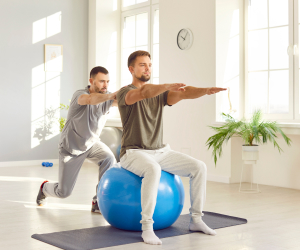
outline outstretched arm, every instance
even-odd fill
[[[102,103],[109,100],[114,100],[116,99],[116,95],[118,91],[110,94],[95,93],[87,94],[82,94],[84,95],[79,96],[78,100],[78,104],[81,105],[98,105],[96,104]]]
[[[205,95],[209,95],[217,93],[221,91],[224,91],[228,89],[224,88],[215,87],[207,88],[200,88],[189,86],[188,86],[183,89],[186,91],[178,92],[170,91],[168,95],[167,101],[168,105],[173,105],[180,101],[184,99],[195,99],[201,97]]]
[[[144,99],[151,98],[157,96],[162,93],[168,90],[175,92],[180,92],[184,91],[184,86],[186,86],[185,84],[181,83],[176,83],[172,84],[163,84],[159,85],[151,84],[146,84],[140,88],[138,89],[131,90],[126,94],[125,98],[125,102],[127,105],[131,105],[135,103]]]

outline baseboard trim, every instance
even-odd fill
[[[0,162],[0,167],[12,167],[29,166],[41,166],[42,164],[42,162],[50,162],[54,164],[58,164],[59,163],[59,159],[48,159],[46,160],[40,160],[22,161],[14,161],[4,162]],[[93,163],[93,162],[87,159],[85,159],[85,162],[89,163]]]
[[[216,182],[225,183],[229,184],[230,182],[230,178],[229,176],[225,176],[215,175],[208,174],[207,177],[207,181],[211,181]]]
[[[59,159],[47,159],[43,160],[39,160],[23,161],[14,161],[4,162],[0,162],[0,167],[9,167],[26,166],[41,166],[42,164],[42,162],[50,162],[54,164],[58,164]]]

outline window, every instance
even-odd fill
[[[123,6],[128,8],[122,12],[122,23],[121,60],[120,59],[121,65],[121,87],[127,85],[132,82],[132,77],[128,69],[127,62],[129,55],[133,52],[137,50],[143,50],[147,51],[151,54],[152,62],[152,73],[150,81],[152,83],[159,84],[159,13],[158,4],[152,4],[152,2],[143,0],[123,0]],[[150,6],[144,7],[146,6],[140,7],[142,2]]]
[[[121,76],[121,80],[122,86],[127,85],[133,79],[128,69],[127,62],[129,55],[133,52],[137,50],[142,50],[149,51],[148,46],[149,48],[149,41],[148,34],[149,36],[148,21],[149,16],[148,12],[138,14],[124,17],[123,37],[122,44],[122,59],[121,70],[122,68]]]
[[[126,7],[141,3],[148,2],[148,0],[123,0],[123,7]]]
[[[153,14],[154,12],[154,16],[153,21],[154,21],[153,28],[153,42],[152,46],[153,46],[152,60],[153,64],[152,71],[153,83],[155,84],[159,84],[159,9],[154,9]]]
[[[245,53],[245,110],[248,115],[257,109],[262,109],[265,119],[285,121],[295,121],[299,120],[299,58],[297,50],[298,36],[294,35],[299,33],[298,8],[294,9],[298,4],[298,0],[246,0],[245,11]],[[296,70],[298,74],[294,74]]]

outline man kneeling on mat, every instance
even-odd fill
[[[141,222],[142,226],[142,237],[145,243],[152,244],[162,244],[161,240],[156,236],[153,230],[153,215],[156,203],[157,192],[161,174],[161,170],[174,174],[190,178],[190,194],[191,206],[190,210],[191,218],[189,229],[193,231],[201,231],[207,234],[216,235],[216,232],[207,226],[202,219],[203,214],[202,212],[205,200],[206,192],[206,165],[201,161],[182,153],[171,150],[170,145],[163,145],[163,109],[165,105],[171,106],[184,99],[194,99],[206,95],[210,95],[227,89],[214,87],[210,88],[199,88],[193,87],[180,83],[155,85],[145,83],[150,79],[151,73],[151,57],[149,53],[145,51],[136,51],[129,56],[128,61],[128,67],[133,79],[132,84],[120,89],[117,95],[118,104],[122,122],[123,129],[122,144],[120,159],[121,166],[131,172],[143,178],[142,182],[141,191],[142,218]]]
[[[95,163],[99,168],[98,183],[106,170],[112,165],[116,163],[114,155],[107,145],[100,141],[101,128],[99,126],[99,119],[108,112],[111,106],[117,106],[116,96],[117,92],[113,93],[106,92],[109,85],[109,73],[104,67],[96,67],[91,70],[89,79],[90,85],[84,89],[78,90],[74,93],[71,101],[66,123],[61,134],[59,145],[59,182],[55,183],[43,182],[40,188],[36,201],[39,206],[44,205],[47,197],[67,198],[71,194],[78,176],[81,166],[86,158]],[[97,195],[94,195],[92,203],[92,212],[100,212],[97,202]]]

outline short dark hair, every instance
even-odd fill
[[[90,71],[90,78],[94,78],[98,73],[102,73],[106,75],[109,73],[107,69],[103,67],[99,66],[95,67]]]
[[[140,50],[136,51],[131,54],[130,55],[128,59],[128,67],[130,66],[134,66],[135,61],[137,57],[142,56],[148,56],[151,60],[151,56],[150,53],[146,51],[145,51]]]

